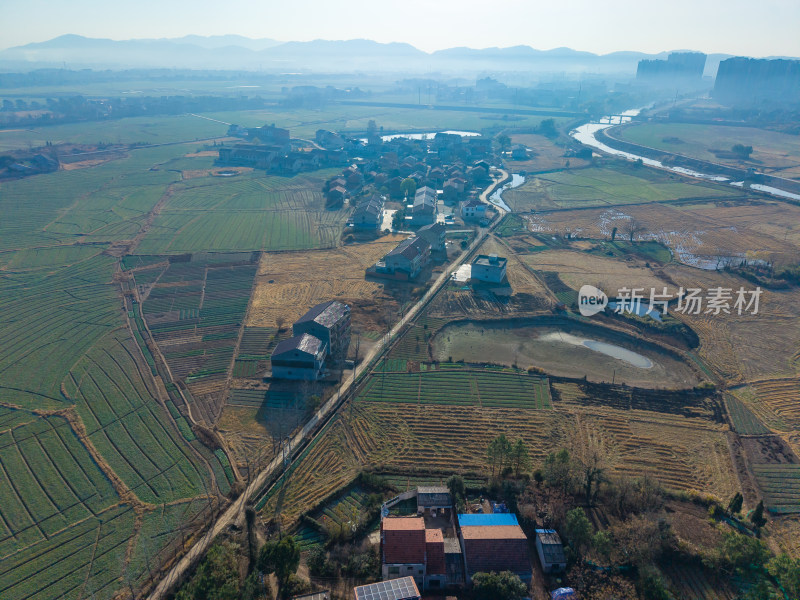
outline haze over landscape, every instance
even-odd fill
[[[793,0],[637,2],[441,1],[137,2],[6,0],[0,12],[0,600],[800,600],[800,59],[800,4]]]

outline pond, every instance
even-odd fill
[[[537,367],[549,374],[567,377],[586,378],[591,381],[625,383],[633,386],[655,388],[665,387],[682,389],[698,385],[701,380],[698,374],[677,355],[667,351],[656,344],[596,325],[584,324],[564,319],[563,325],[552,319],[546,321],[535,319],[518,320],[464,321],[450,324],[438,332],[430,342],[433,360],[516,365],[520,368]]]

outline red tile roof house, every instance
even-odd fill
[[[532,577],[532,569],[528,541],[522,529],[517,525],[505,525],[501,526],[467,526],[461,528],[461,538],[463,543],[468,583],[476,572],[495,572],[510,571],[516,574],[525,582],[530,582]]]
[[[418,585],[423,586],[425,580],[426,540],[426,532],[423,517],[399,517],[395,518],[387,517],[381,521],[381,543],[382,579],[386,580],[409,576],[413,577]]]
[[[441,529],[426,529],[423,517],[386,517],[381,524],[381,543],[382,579],[387,580],[410,576],[424,589],[444,589],[447,580],[445,560],[444,539]]]

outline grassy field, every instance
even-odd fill
[[[753,147],[753,152],[746,164],[767,172],[775,172],[776,175],[794,178],[800,177],[800,137],[793,135],[748,127],[734,127],[719,125],[676,123],[643,123],[630,125],[616,131],[615,135],[631,142],[708,161],[737,165],[741,165],[742,161],[730,158],[719,157],[712,151],[716,150],[729,151],[734,144],[748,145]]]
[[[103,121],[95,121],[7,130],[0,130],[0,152],[44,146],[47,141],[55,145],[63,143],[94,145],[99,143],[112,144],[162,144],[225,136],[227,129],[226,125],[190,115],[158,116],[136,117]]]
[[[415,373],[397,373],[383,372],[372,377],[359,396],[359,400],[374,402],[404,402],[408,403],[461,405],[500,408],[539,409],[550,408],[549,386],[547,379],[520,371],[497,369],[469,369],[454,365],[426,365],[426,370]]]
[[[503,129],[509,127],[534,128],[547,116],[523,115],[509,115],[498,105],[496,113],[438,110],[430,110],[427,105],[419,108],[372,107],[341,104],[332,104],[320,109],[275,109],[249,111],[208,113],[203,116],[251,127],[261,126],[267,123],[274,123],[279,126],[289,128],[295,137],[312,137],[319,128],[350,133],[362,133],[366,131],[368,122],[372,119],[387,132],[433,132],[443,130],[455,130],[479,132],[485,129]],[[416,103],[417,99],[399,100]],[[558,122],[564,122],[564,118],[554,118]]]
[[[266,176],[259,174],[244,175],[233,179],[207,177],[187,180],[170,187],[171,195],[150,229],[136,250],[137,254],[169,254],[204,251],[219,252],[254,250],[292,250],[336,246],[348,213],[344,210],[325,210],[322,190],[323,181],[335,171],[330,170],[290,177]]]
[[[614,164],[609,166],[567,170],[528,178],[522,186],[505,192],[503,199],[514,212],[522,212],[577,208],[600,207],[667,201],[685,198],[701,198],[734,195],[720,188],[700,183],[690,183],[678,177],[622,164]]]

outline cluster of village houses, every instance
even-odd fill
[[[494,513],[456,514],[449,489],[444,486],[420,486],[414,490],[399,495],[383,505],[380,533],[381,582],[355,587],[354,600],[420,600],[422,591],[441,591],[470,585],[473,576],[478,573],[511,571],[524,582],[531,583],[533,571],[528,539],[514,515],[501,505],[494,505]],[[551,529],[535,529],[535,548],[543,573],[562,572],[566,567],[566,559],[561,540],[557,532]],[[416,499],[417,510],[415,516],[389,516],[393,506]]]

